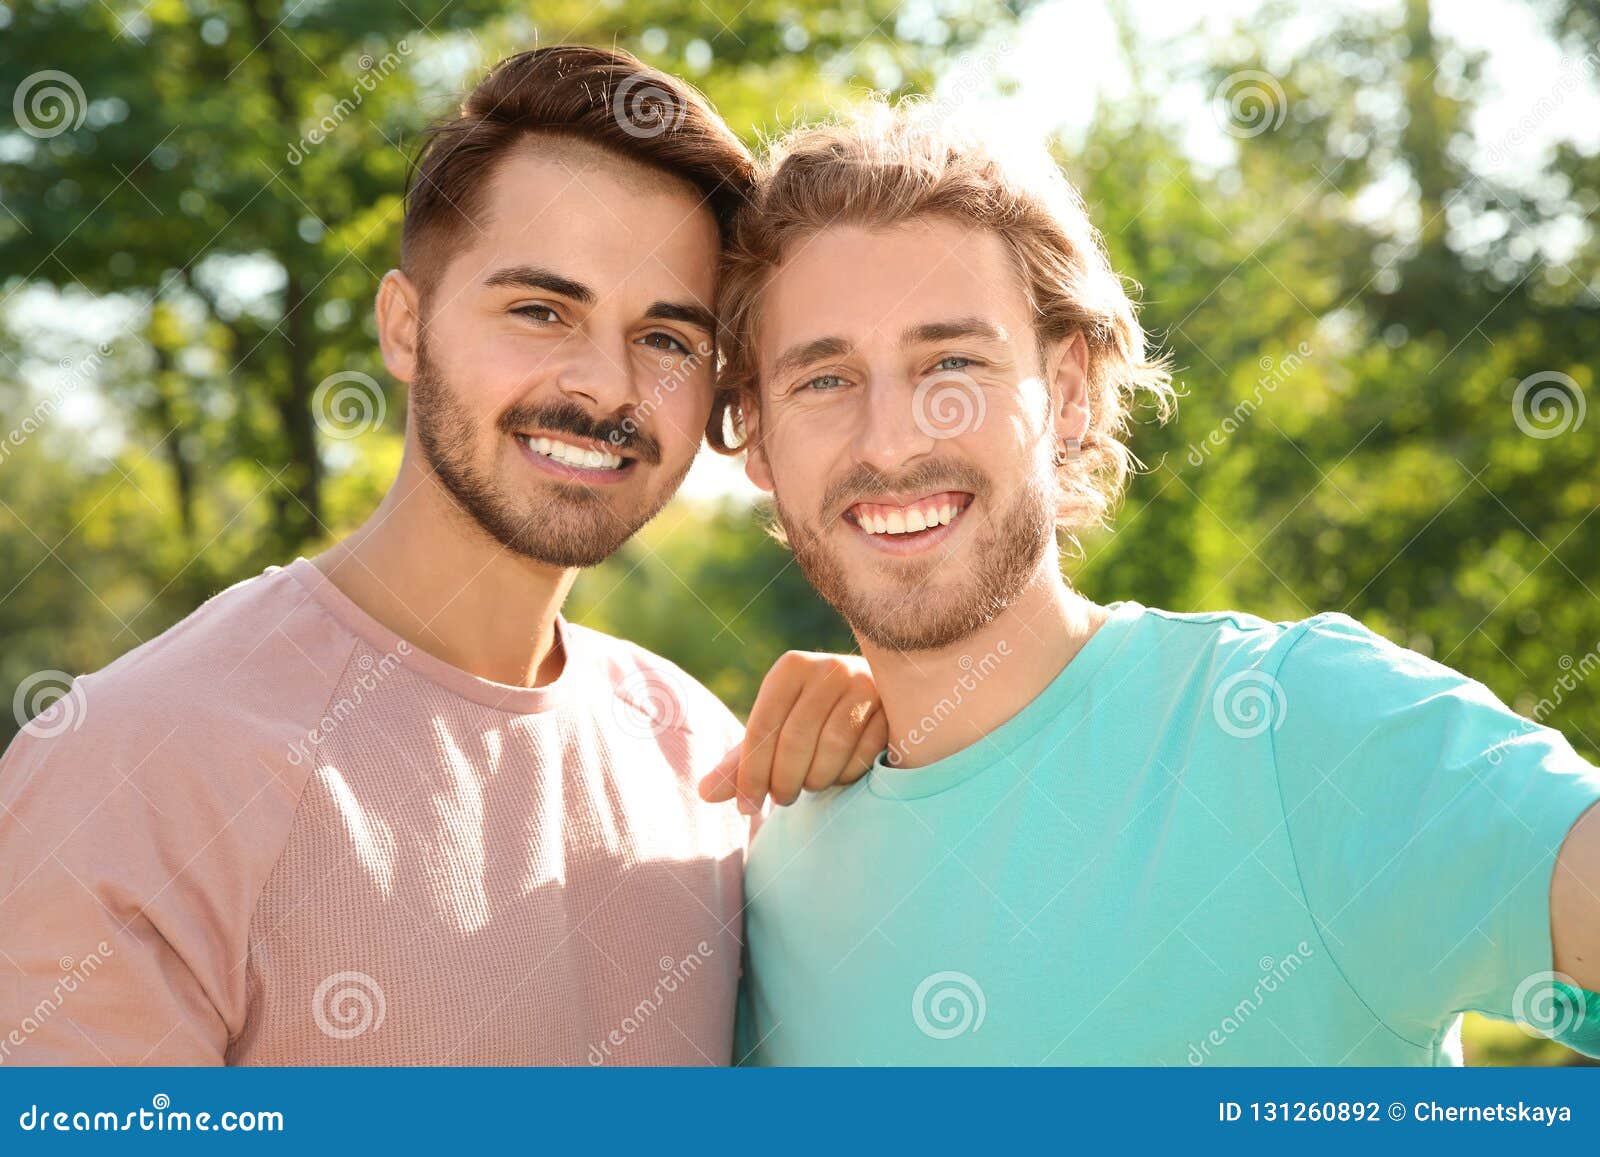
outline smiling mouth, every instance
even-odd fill
[[[516,433],[515,438],[536,461],[546,462],[580,477],[587,475],[600,479],[619,477],[635,463],[635,458],[617,452],[604,442],[542,433]]]
[[[908,543],[941,535],[945,529],[958,521],[974,500],[973,494],[961,491],[942,491],[905,503],[858,502],[844,512],[843,518],[871,538]]]

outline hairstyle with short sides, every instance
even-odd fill
[[[719,290],[719,348],[724,360],[706,436],[715,449],[736,454],[747,439],[740,404],[759,405],[759,368],[756,351],[762,294],[774,272],[794,249],[831,225],[885,227],[930,216],[995,232],[1013,253],[1032,309],[1040,348],[1076,333],[1087,342],[1089,425],[1078,454],[1058,453],[1061,500],[1056,519],[1076,547],[1075,530],[1103,524],[1139,463],[1126,444],[1132,404],[1145,395],[1164,421],[1176,401],[1165,356],[1149,351],[1125,282],[1112,270],[1102,238],[1089,221],[1082,197],[1051,160],[1032,168],[1005,161],[976,141],[949,131],[907,103],[895,109],[876,101],[845,122],[798,129],[771,145],[755,195],[739,216],[725,251]]]
[[[407,179],[400,262],[407,275],[426,288],[473,227],[495,167],[508,152],[533,133],[578,139],[682,180],[699,192],[726,240],[735,211],[750,195],[756,170],[752,156],[696,89],[622,51],[582,45],[553,45],[518,53],[500,62],[468,95],[458,112],[434,123],[426,132]]]

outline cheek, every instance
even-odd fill
[[[670,461],[692,457],[698,451],[711,410],[713,390],[710,380],[699,376],[673,386],[669,378],[659,392],[660,401],[652,413],[652,431],[661,444],[665,457]]]
[[[763,439],[767,461],[780,497],[790,508],[809,509],[821,495],[829,480],[853,464],[850,452],[850,423],[819,413],[813,414],[788,414],[770,422]]]

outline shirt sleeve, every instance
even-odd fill
[[[180,739],[147,748],[120,728],[90,725],[47,738],[23,731],[0,760],[0,1063],[31,1065],[223,1065],[232,1031],[243,1023],[243,937],[260,875],[244,843],[274,829],[260,806],[243,807],[226,792],[211,790]]]
[[[1600,797],[1600,772],[1577,755],[1560,732],[1522,719],[1479,682],[1383,638],[1341,613],[1307,619],[1276,672],[1285,711],[1272,739],[1285,818],[1305,898],[1329,953],[1358,995],[1390,1029],[1420,1047],[1435,1044],[1462,1010],[1520,1021],[1585,1052],[1600,1056],[1600,998],[1563,986],[1551,970],[1550,889],[1556,856],[1571,825]]]

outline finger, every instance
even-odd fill
[[[742,812],[756,810],[767,793],[771,768],[781,728],[803,689],[803,681],[798,675],[799,665],[807,660],[791,651],[780,657],[764,679],[749,717],[737,777],[737,792]]]
[[[846,772],[851,770],[854,751],[877,707],[877,700],[870,677],[853,678],[824,724],[803,783],[806,790],[819,791],[841,781]]]
[[[769,791],[775,803],[790,805],[800,794],[826,727],[836,705],[850,687],[850,678],[841,670],[817,667],[812,670],[800,695],[781,727],[769,775]]]
[[[888,730],[886,718],[882,710],[878,708],[868,719],[844,773],[839,776],[838,784],[845,785],[856,782],[868,773],[879,756],[888,745]]]
[[[737,787],[737,775],[742,747],[736,746],[727,753],[715,768],[699,781],[698,790],[700,797],[707,802],[725,802],[735,798]]]

